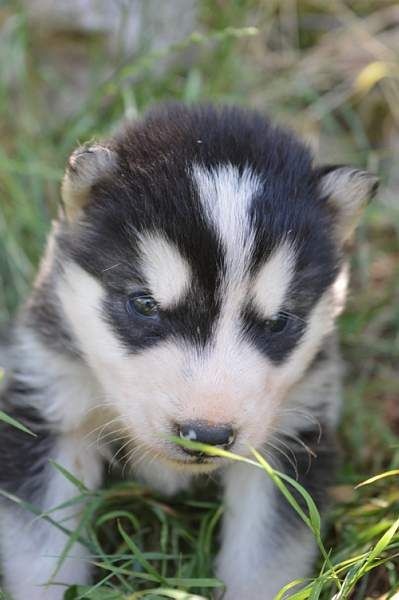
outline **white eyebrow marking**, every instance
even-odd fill
[[[193,166],[193,176],[199,191],[200,200],[208,217],[214,224],[226,250],[226,256],[228,277],[239,279],[245,276],[250,260],[254,239],[250,224],[249,209],[252,200],[261,187],[261,182],[254,172],[247,166],[240,175],[238,168],[230,164],[225,164],[211,170],[206,169],[198,165]]]
[[[266,318],[271,318],[278,312],[281,307],[290,285],[294,273],[295,261],[295,251],[288,241],[285,241],[273,251],[272,255],[260,269],[255,279],[252,291],[254,304],[259,314]]]
[[[175,245],[160,234],[147,233],[140,236],[139,246],[140,258],[140,264],[143,275],[147,282],[151,292],[160,305],[165,308],[176,305],[186,292],[190,284],[192,277],[191,268],[187,261],[180,253],[178,249]]]
[[[255,232],[251,226],[250,209],[254,197],[261,192],[263,184],[260,178],[248,166],[240,173],[238,168],[229,163],[215,167],[210,170],[195,164],[192,171],[194,180],[198,189],[199,197],[207,217],[214,226],[224,249],[226,266],[226,271],[223,283],[223,305],[221,309],[221,317],[217,323],[217,328],[214,334],[215,338],[216,355],[220,357],[220,364],[226,363],[226,357],[240,347],[238,341],[241,337],[240,322],[239,314],[244,303],[248,296],[249,272],[255,239]]]

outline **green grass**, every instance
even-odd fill
[[[45,100],[55,89],[72,98],[74,93],[40,58],[39,43],[17,2],[0,3],[0,291],[0,323],[7,323],[28,294],[59,199],[59,182],[67,156],[78,142],[110,133],[123,117],[139,114],[148,106],[163,99],[206,100],[243,104],[265,110],[282,122],[291,124],[314,145],[322,161],[349,162],[369,167],[380,174],[383,185],[378,199],[368,209],[354,245],[351,292],[346,313],[340,323],[342,344],[347,370],[340,437],[343,449],[342,466],[332,492],[336,500],[320,531],[314,509],[305,516],[322,546],[314,580],[294,598],[356,600],[391,597],[399,588],[399,536],[395,529],[399,512],[399,490],[397,473],[356,489],[356,485],[376,474],[399,469],[399,218],[397,164],[399,85],[398,35],[392,18],[384,27],[383,17],[395,2],[364,1],[344,2],[243,0],[199,0],[201,35],[195,34],[162,56],[143,51],[130,60],[114,61],[111,75],[103,76],[105,56],[101,41],[94,36],[88,43],[91,89],[86,100],[62,120],[48,108]],[[105,489],[94,494],[78,486],[75,504],[83,508],[81,528],[75,534],[87,544],[96,566],[96,584],[89,589],[71,588],[67,593],[68,600],[84,597],[97,599],[174,598],[209,597],[215,582],[212,565],[217,546],[217,532],[223,508],[212,488],[200,497],[187,494],[167,501],[135,482],[109,483]],[[248,468],[261,468],[280,485],[292,486],[255,458]],[[161,75],[157,65],[167,57],[167,66]],[[57,520],[57,510],[46,517]]]

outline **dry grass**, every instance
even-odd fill
[[[116,61],[105,78],[100,65],[104,51],[98,39],[89,40],[97,58],[89,63],[93,86],[86,102],[64,120],[48,114],[46,100],[60,83],[55,72],[48,72],[40,59],[40,42],[26,24],[25,15],[14,2],[0,6],[0,140],[0,320],[7,321],[17,305],[27,294],[43,245],[50,218],[58,203],[58,182],[67,155],[76,143],[111,130],[122,116],[136,114],[150,104],[166,98],[236,102],[263,109],[298,130],[315,149],[321,162],[346,162],[366,166],[381,175],[381,194],[368,210],[354,248],[352,285],[348,308],[340,324],[347,369],[344,412],[341,430],[343,464],[334,493],[339,501],[328,521],[330,525],[325,544],[336,563],[367,551],[392,524],[399,513],[397,476],[388,477],[355,491],[354,485],[373,474],[399,466],[399,158],[399,8],[396,2],[386,0],[339,2],[280,0],[200,0],[200,35],[169,51],[169,64],[163,75],[157,67],[161,56],[142,54],[120,64]],[[92,531],[99,537],[103,565],[98,578],[107,577],[110,564],[131,569],[133,564],[145,575],[141,554],[163,575],[197,579],[195,587],[207,597],[214,545],[214,532],[220,513],[217,502],[195,504],[191,497],[167,504],[135,485],[112,488],[96,499],[97,518],[90,513]],[[399,538],[396,533],[382,552],[382,561],[337,599],[391,598],[399,588]],[[93,598],[134,598],[129,594],[146,588],[145,578],[127,578],[122,570],[95,590]],[[320,590],[315,583],[311,598],[331,599],[334,587],[325,581]],[[132,535],[137,546],[131,549],[115,525],[117,507],[122,524]],[[62,93],[71,96],[75,90],[63,84]],[[67,598],[79,597],[75,589]]]

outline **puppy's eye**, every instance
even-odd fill
[[[147,294],[142,293],[138,293],[133,295],[128,298],[127,305],[127,310],[130,314],[135,313],[148,318],[155,317],[158,313],[158,305],[155,299],[151,296]]]
[[[267,330],[271,333],[279,333],[283,331],[286,327],[288,323],[288,316],[283,313],[279,313],[273,318],[268,320],[267,323]]]

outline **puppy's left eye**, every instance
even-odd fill
[[[279,313],[273,318],[268,320],[267,323],[267,328],[270,333],[279,333],[283,331],[286,327],[289,319],[287,315],[283,313]]]
[[[136,313],[144,317],[155,317],[158,313],[158,305],[156,301],[152,296],[145,294],[134,294],[128,298],[127,305],[127,309],[129,313]]]

